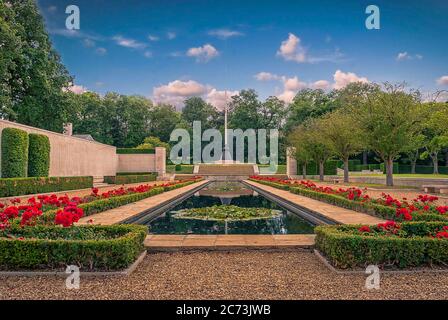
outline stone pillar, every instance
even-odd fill
[[[155,150],[155,165],[156,173],[157,171],[159,177],[161,177],[165,176],[166,172],[166,149],[163,147],[156,147]]]
[[[68,136],[72,136],[73,134],[73,124],[71,123],[64,123],[63,126],[63,134]]]
[[[290,147],[288,147],[286,152],[287,152],[286,162],[287,176],[289,177],[293,175],[297,175],[297,163],[296,159],[292,156],[294,153],[294,148]]]

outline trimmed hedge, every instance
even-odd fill
[[[139,225],[124,225],[102,226],[97,225],[85,226],[77,226],[70,228],[63,228],[59,226],[44,226],[39,225],[31,227],[13,227],[8,233],[15,237],[25,238],[21,240],[10,238],[0,238],[0,268],[4,270],[37,269],[65,269],[67,265],[77,265],[82,271],[103,270],[118,270],[126,268],[137,259],[144,249],[143,243],[147,233],[147,227]]]
[[[324,167],[324,175],[337,175],[337,169],[338,161],[336,160],[329,160],[325,162]],[[311,162],[307,164],[307,175],[319,175],[319,165],[314,162]],[[300,174],[302,171],[302,169],[300,165],[297,172]]]
[[[0,197],[18,196],[23,195],[41,193],[45,193],[79,189],[91,188],[93,185],[93,177],[89,176],[84,176],[80,177],[41,177],[19,178],[0,178]]]
[[[117,172],[116,175],[119,176],[136,175],[145,175],[156,174],[153,172]]]
[[[399,167],[398,163],[394,162],[393,165],[393,174],[397,174],[401,172],[399,172]],[[380,169],[385,175],[386,173],[386,167],[384,163],[381,163],[380,165]]]
[[[117,148],[116,151],[117,154],[155,154],[155,149],[146,149],[128,148]]]
[[[1,141],[1,177],[6,178],[27,177],[28,161],[28,148],[29,142],[28,133],[22,130],[14,128],[6,128],[2,130]]]
[[[192,184],[198,181],[187,181],[189,182],[180,183],[172,186],[166,187],[157,187],[146,192],[142,193],[137,193],[114,197],[101,199],[78,205],[79,208],[82,208],[84,212],[84,216],[88,216],[122,206],[131,203],[142,200],[149,197],[168,191],[183,187]],[[39,219],[45,223],[54,221],[55,215],[58,209],[46,211]]]
[[[447,225],[447,222],[410,222],[401,224],[401,230],[405,231],[408,235],[407,237],[381,236],[366,235],[357,233],[359,225],[329,226],[319,226],[315,228],[316,237],[315,242],[316,248],[325,255],[333,265],[340,268],[358,267],[364,267],[371,264],[378,265],[392,265],[400,268],[421,266],[426,265],[446,265],[448,262],[448,240],[431,238],[428,235],[436,229]]]
[[[356,168],[357,166],[361,165],[361,160],[357,159],[351,159],[353,160],[349,160],[348,163],[349,171],[357,171]],[[344,167],[344,162],[341,160],[337,160],[337,167],[343,169]]]
[[[39,134],[29,134],[29,142],[28,165],[28,177],[48,177],[49,173],[50,163],[50,142],[48,136]]]
[[[339,195],[322,193],[307,189],[298,187],[293,187],[286,185],[264,181],[259,181],[251,178],[250,180],[284,190],[288,190],[292,193],[300,195],[324,202],[333,205],[347,209],[372,215],[388,220],[392,220],[401,221],[402,218],[396,218],[396,208],[372,203],[362,203],[364,202],[350,200]],[[448,221],[448,217],[438,214],[426,213],[424,214],[413,214],[413,221]]]
[[[112,176],[105,176],[104,179],[105,182],[111,184],[127,184],[144,182],[155,181],[157,177],[157,173],[152,173],[154,174],[129,175],[131,174]]]
[[[338,195],[322,193],[298,187],[290,187],[290,192],[301,195],[321,201],[344,208],[359,212],[365,213],[379,217],[388,220],[402,221],[402,217],[398,218],[396,215],[396,208],[373,203],[370,203],[350,200]],[[424,214],[413,214],[413,221],[448,221],[448,217],[438,214],[426,213]]]
[[[423,166],[417,165],[416,168],[416,174],[433,174],[434,168],[433,166]],[[399,173],[406,174],[410,174],[412,171],[412,166],[410,165],[399,165]],[[440,166],[438,167],[440,175],[441,174],[448,174],[448,167],[446,166]]]

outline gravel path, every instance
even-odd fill
[[[310,251],[298,251],[273,252],[263,251],[216,252],[165,253],[149,254],[135,272],[128,277],[81,278],[80,290],[65,290],[65,279],[56,277],[21,278],[13,277],[0,277],[0,299],[219,299],[436,299],[448,299],[448,273],[440,274],[385,274],[381,276],[381,290],[365,290],[365,275],[344,275],[336,274],[327,269]]]

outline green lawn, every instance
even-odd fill
[[[175,165],[166,165],[166,172],[168,173],[185,174],[192,174],[194,169],[194,165],[181,165],[181,170],[177,171],[175,169]]]
[[[401,178],[424,178],[437,179],[444,178],[448,179],[448,175],[444,174],[437,174],[439,175],[431,174],[394,174],[394,177]],[[350,175],[353,176],[358,176],[375,177],[379,177],[384,178],[387,176],[384,174],[372,174],[357,172],[351,172]],[[342,174],[339,176],[343,176]]]

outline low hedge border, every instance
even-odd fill
[[[442,265],[446,266],[448,262],[448,240],[432,238],[428,236],[429,232],[447,225],[447,222],[410,222],[401,224],[401,229],[414,235],[410,237],[401,238],[388,236],[374,236],[370,235],[356,234],[356,230],[361,226],[357,225],[331,226],[319,226],[315,228],[315,246],[335,267],[342,268],[366,267],[371,264],[385,266],[395,266],[399,268],[414,267],[429,265]]]
[[[139,174],[133,175],[129,174],[112,176],[106,176],[104,177],[104,181],[109,184],[127,184],[144,182],[155,181],[157,177],[157,176],[156,172],[152,174]]]
[[[180,188],[192,184],[198,181],[188,181],[190,182],[180,183],[176,185],[165,187],[157,187],[146,192],[142,193],[137,193],[126,195],[96,200],[78,205],[78,207],[83,209],[84,213],[84,216],[88,216],[122,206],[131,203],[142,200],[149,197],[168,191]],[[53,222],[58,209],[55,209],[46,211],[40,218],[40,221],[44,223]]]
[[[25,228],[17,227],[12,228],[9,233],[17,237],[23,237],[23,239],[0,238],[0,269],[5,270],[44,269],[55,269],[64,268],[68,265],[75,265],[80,267],[81,271],[116,270],[124,269],[134,262],[144,250],[143,243],[147,233],[147,227],[139,225],[124,225],[102,226],[97,225],[87,226],[78,226],[70,228],[63,228],[59,226],[39,226]],[[83,235],[94,234],[102,233],[105,239],[92,239],[88,236],[82,239]],[[71,232],[79,233],[80,239],[63,239]]]
[[[64,191],[70,190],[90,188],[93,186],[93,177],[89,176],[83,176],[79,177],[40,177],[18,178],[0,178],[0,197],[20,196],[30,194],[44,193]]]
[[[398,218],[396,215],[396,208],[370,203],[364,203],[347,199],[338,195],[322,193],[298,187],[293,187],[286,185],[265,181],[261,181],[254,179],[249,180],[284,190],[289,190],[290,192],[317,200],[340,207],[351,210],[376,216],[388,220],[402,221],[402,218]],[[448,217],[437,214],[413,214],[413,221],[448,221]]]
[[[117,148],[116,150],[116,154],[155,154],[155,149],[146,149],[128,148]]]

